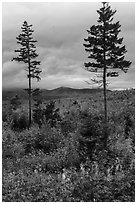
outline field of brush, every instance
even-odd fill
[[[102,92],[66,98],[56,98],[51,101],[45,99],[38,105],[33,101],[32,122],[31,126],[28,130],[28,104],[27,99],[13,102],[11,99],[3,100],[2,114],[3,126],[2,148],[3,176],[2,196],[3,202],[87,202],[135,202],[135,108],[135,90],[130,90],[109,92],[107,96],[108,118],[108,135],[107,148],[104,150],[103,141],[103,123],[104,119],[103,96]]]

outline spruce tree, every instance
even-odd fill
[[[89,30],[87,30],[88,34],[88,38],[84,39],[86,43],[82,45],[85,47],[85,51],[89,53],[89,54],[88,58],[92,60],[91,61],[84,64],[87,71],[99,73],[103,74],[101,80],[91,79],[92,81],[96,83],[96,82],[103,86],[104,104],[104,144],[106,147],[107,143],[108,134],[107,127],[107,91],[106,93],[107,87],[107,77],[116,77],[119,75],[117,70],[121,70],[120,69],[126,73],[131,63],[130,61],[125,60],[125,54],[127,51],[124,45],[122,45],[123,39],[124,38],[119,38],[118,35],[119,34],[121,30],[120,29],[121,26],[119,21],[113,23],[113,17],[116,12],[116,10],[113,11],[110,6],[108,2],[103,2],[101,8],[96,12],[100,15],[97,21],[97,25],[92,25]]]
[[[32,25],[29,25],[25,20],[22,27],[21,28],[22,32],[17,38],[16,36],[17,42],[17,43],[21,45],[21,47],[17,50],[14,51],[19,53],[18,57],[14,57],[12,60],[12,61],[14,60],[18,62],[22,62],[26,64],[27,64],[27,66],[25,70],[27,71],[28,82],[28,88],[24,90],[28,91],[27,92],[29,97],[29,128],[31,124],[31,117],[32,119],[31,113],[31,109],[32,93],[36,91],[32,89],[32,78],[36,78],[39,82],[40,78],[40,76],[39,76],[41,72],[40,68],[38,66],[40,65],[40,61],[36,60],[35,60],[38,56],[37,51],[36,53],[36,48],[35,44],[37,41],[33,39],[32,34],[35,31],[31,29]]]

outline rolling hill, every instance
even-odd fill
[[[56,88],[51,90],[43,89],[41,89],[41,97],[44,99],[50,100],[48,99],[64,98],[71,97],[84,95],[100,92],[103,90],[99,88],[97,89],[90,89],[86,88],[82,89],[76,89],[68,87],[58,87],[60,88]],[[22,99],[26,99],[28,98],[28,94],[22,89],[11,89],[9,90],[3,90],[2,93],[2,99],[4,100],[8,100],[16,95],[17,95]]]

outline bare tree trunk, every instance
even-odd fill
[[[106,90],[107,92],[106,87],[106,66],[104,66],[103,79],[103,86],[104,100],[104,144],[105,148],[107,145],[108,131],[107,133],[107,95]]]
[[[103,33],[104,37],[103,35],[104,43],[104,54],[103,52],[104,58],[104,64],[103,79],[103,87],[104,101],[104,147],[108,146],[107,145],[108,134],[107,125],[107,100],[106,85],[106,73],[107,69],[106,64],[106,55],[105,40],[105,20],[104,22],[104,35]]]
[[[31,124],[31,83],[30,70],[29,72],[29,128]]]
[[[29,76],[29,129],[31,125],[31,72],[30,68],[31,70],[30,63],[30,55],[29,44],[29,40],[28,43],[28,64],[29,74],[28,78]],[[29,36],[28,35],[28,37],[29,37]]]

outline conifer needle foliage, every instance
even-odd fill
[[[102,77],[101,80],[91,79],[94,83],[98,83],[101,86],[103,86],[104,98],[104,143],[106,146],[107,140],[107,95],[106,91],[107,87],[107,82],[106,77],[117,77],[118,75],[118,70],[120,69],[126,73],[131,63],[130,61],[125,60],[125,55],[127,51],[124,44],[122,46],[123,38],[119,38],[118,35],[119,34],[121,30],[120,29],[121,26],[119,21],[117,22],[113,22],[113,17],[116,12],[116,10],[113,11],[110,6],[108,2],[103,2],[101,8],[96,12],[100,15],[97,21],[97,25],[92,25],[88,31],[87,29],[88,35],[88,37],[84,39],[85,43],[86,44],[83,44],[85,48],[85,51],[89,53],[88,57],[91,61],[84,64],[87,71],[94,72],[98,73],[96,72],[102,73]]]
[[[39,56],[38,55],[36,51],[36,47],[35,44],[37,41],[33,39],[32,33],[33,35],[34,30],[32,30],[32,25],[30,25],[26,22],[28,21],[24,21],[24,22],[21,28],[22,33],[17,36],[19,37],[16,37],[17,41],[17,42],[21,47],[18,49],[14,51],[19,54],[18,56],[13,58],[12,61],[14,60],[18,62],[22,62],[26,64],[27,65],[25,70],[26,70],[28,74],[27,75],[29,83],[27,89],[25,89],[27,92],[29,96],[29,127],[31,124],[31,106],[32,94],[35,90],[32,89],[32,78],[36,78],[39,82],[40,78],[39,74],[40,76],[41,71],[39,67],[40,63],[41,62],[35,59]]]

